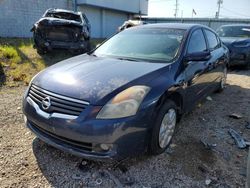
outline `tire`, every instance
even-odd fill
[[[40,55],[45,55],[47,53],[46,49],[41,47],[37,47],[37,53]]]
[[[246,70],[250,70],[250,62],[248,62],[246,66]]]
[[[171,100],[167,100],[164,105],[160,108],[158,116],[156,118],[156,122],[153,128],[151,138],[149,145],[149,154],[154,155],[160,154],[164,152],[166,148],[170,145],[176,126],[178,116],[176,104],[172,101]],[[160,135],[164,135],[167,137],[164,143],[164,136],[160,136]],[[170,122],[173,122],[165,124],[168,122],[166,118],[169,118]],[[160,134],[160,130],[162,132],[163,130],[163,133],[165,128],[165,133]],[[172,121],[171,120],[172,118],[171,113],[174,117]]]
[[[219,87],[216,91],[217,92],[222,92],[224,90],[226,82],[227,76],[227,67],[225,67],[223,71],[223,77],[221,79]]]

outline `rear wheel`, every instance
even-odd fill
[[[159,154],[163,152],[170,145],[172,138],[173,137],[177,121],[177,108],[174,102],[170,100],[168,100],[161,108],[158,115],[156,119],[156,122],[153,128],[151,139],[151,141],[149,145],[149,150],[150,154]]]
[[[248,62],[246,66],[246,69],[249,70],[250,70],[250,62]]]
[[[43,55],[47,53],[47,52],[46,48],[41,47],[37,47],[37,52],[39,55]]]
[[[224,89],[226,84],[227,74],[227,67],[225,67],[223,71],[223,75],[221,79],[219,89],[218,88],[217,92],[222,92]]]

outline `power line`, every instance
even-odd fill
[[[235,15],[237,15],[245,17],[250,18],[250,16],[249,15],[245,15],[234,11],[232,10],[230,10],[226,8],[222,7],[222,9]]]
[[[162,3],[174,1],[175,0],[149,0],[150,2],[157,3]]]

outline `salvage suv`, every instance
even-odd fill
[[[88,20],[85,14],[80,12],[75,12],[67,10],[59,9],[48,9],[44,14],[41,19],[36,22],[33,26],[31,30],[33,33],[34,41],[34,45],[37,50],[38,54],[43,54],[55,48],[69,49],[73,52],[81,52],[88,51],[90,47],[90,41],[89,43],[90,35],[90,25]]]
[[[79,156],[92,159],[106,159],[111,158],[120,159],[147,151],[153,154],[162,153],[169,145],[173,136],[177,123],[183,113],[191,110],[202,99],[213,92],[224,89],[227,74],[228,50],[223,44],[215,32],[206,26],[183,24],[148,24],[127,29],[115,35],[92,52],[65,60],[46,69],[33,78],[24,96],[23,103],[23,109],[27,125],[41,140],[55,147]]]

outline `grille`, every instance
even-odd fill
[[[66,40],[71,40],[72,38],[73,37],[68,34],[69,33],[61,32],[56,31],[58,32],[52,31],[48,33],[47,37],[48,39],[61,41]]]
[[[80,113],[86,108],[89,103],[84,101],[79,100],[64,96],[53,93],[49,91],[43,89],[34,85],[31,85],[28,96],[43,110],[50,113],[59,113],[68,115],[72,115],[79,116]],[[45,110],[42,106],[42,101],[47,97],[51,98],[50,99],[50,102],[51,104],[49,108]]]

